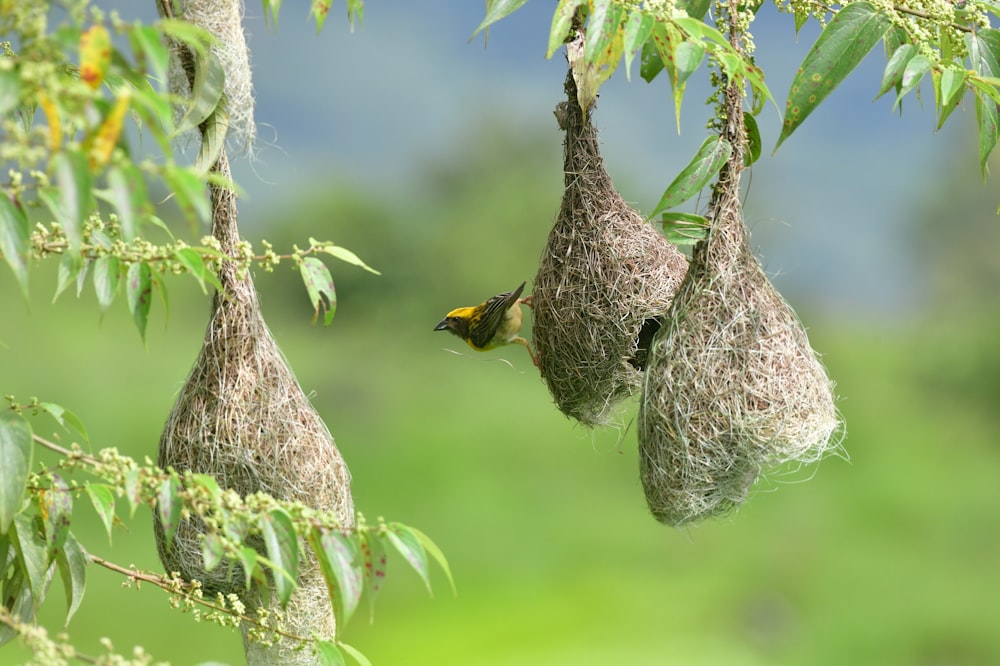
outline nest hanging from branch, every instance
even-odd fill
[[[657,521],[676,526],[721,514],[741,505],[762,469],[791,461],[814,462],[835,445],[839,422],[834,402],[833,385],[809,343],[806,332],[791,307],[772,286],[750,248],[739,197],[740,173],[743,167],[744,134],[741,90],[732,86],[727,104],[728,127],[726,133],[734,151],[721,172],[710,207],[711,228],[707,240],[697,245],[688,272],[653,343],[644,384],[639,417],[640,473],[648,505]]]
[[[564,85],[568,101],[558,105],[556,114],[565,133],[564,154],[565,188],[561,208],[543,252],[532,290],[533,342],[540,359],[540,370],[560,411],[588,426],[607,424],[615,415],[615,407],[625,398],[639,391],[649,343],[687,268],[687,258],[622,200],[604,167],[594,126],[577,101],[577,88],[571,68]]]

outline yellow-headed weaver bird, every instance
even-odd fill
[[[463,307],[452,310],[435,326],[434,331],[447,330],[466,341],[473,350],[486,351],[501,346],[514,343],[523,345],[528,351],[533,363],[538,366],[539,362],[527,340],[518,335],[522,324],[522,316],[521,303],[530,304],[530,297],[520,298],[526,283],[522,283],[516,290],[499,294],[474,307]]]

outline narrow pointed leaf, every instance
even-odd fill
[[[470,40],[494,23],[509,15],[521,7],[527,0],[487,0],[487,9],[485,17],[471,36]]]
[[[173,132],[174,136],[199,127],[218,107],[223,94],[225,83],[225,71],[221,62],[213,50],[207,50],[195,57],[195,76],[191,91],[191,96],[184,114]]]
[[[117,144],[123,129],[125,115],[129,108],[131,96],[129,87],[123,86],[119,91],[116,102],[93,137],[89,156],[91,169],[101,168],[108,162],[114,149]]]
[[[0,115],[5,115],[16,108],[20,101],[21,84],[19,72],[13,69],[0,70]]]
[[[750,166],[760,158],[762,150],[762,142],[757,122],[753,114],[749,112],[744,112],[744,125],[746,130],[747,142],[746,151],[744,155],[744,166]]]
[[[592,0],[592,9],[586,26],[584,58],[588,63],[596,63],[598,54],[608,48],[618,29],[622,15],[622,8],[610,0]]]
[[[919,53],[909,60],[904,70],[899,91],[894,105],[899,105],[903,97],[917,86],[922,78],[931,69],[931,61],[925,56]]]
[[[362,666],[372,666],[371,661],[362,653],[356,648],[343,642],[339,642],[337,644],[342,651],[347,653],[353,660]]]
[[[36,612],[44,600],[47,593],[49,564],[46,555],[46,548],[42,535],[36,527],[31,515],[19,514],[14,519],[11,534],[18,562],[20,563],[32,595],[32,603]]]
[[[390,542],[417,573],[423,581],[429,593],[432,593],[429,573],[426,549],[410,528],[399,523],[389,523],[387,536]]]
[[[211,217],[211,205],[204,177],[192,169],[167,169],[163,175],[164,179],[170,187],[173,198],[182,212],[189,221],[207,223]]]
[[[214,532],[206,532],[202,541],[202,555],[205,571],[212,571],[221,563],[224,554],[223,547],[220,537]],[[276,573],[275,578],[279,577]]]
[[[0,253],[13,272],[24,298],[28,299],[28,260],[30,232],[28,219],[22,208],[10,200],[5,193],[0,193]]]
[[[88,562],[85,552],[72,533],[69,533],[64,545],[56,554],[56,564],[62,580],[67,601],[67,611],[64,623],[67,626],[81,604],[84,595],[86,583],[86,566]]]
[[[277,508],[260,517],[258,524],[263,536],[268,558],[275,567],[273,579],[282,607],[286,606],[295,588],[295,584],[298,574],[299,561],[298,538],[291,517],[284,509]]]
[[[177,249],[174,254],[174,258],[189,271],[198,282],[203,292],[207,294],[206,281],[221,291],[222,287],[221,283],[218,278],[212,271],[208,269],[199,251],[194,248],[188,247]]]
[[[52,301],[54,304],[60,295],[76,281],[79,287],[78,279],[80,274],[84,269],[85,265],[82,256],[71,253],[65,253],[60,260],[57,272],[57,286]],[[78,289],[78,297],[81,292]]]
[[[457,595],[457,589],[451,572],[450,567],[444,554],[434,541],[423,532],[412,526],[408,528],[425,550],[435,561],[445,574],[451,586],[453,593]]]
[[[50,562],[62,548],[66,541],[69,533],[73,507],[73,503],[68,487],[59,474],[53,474],[52,486],[40,492],[39,496],[40,514],[45,535],[46,551],[47,558]]]
[[[33,453],[32,432],[30,425],[24,417],[9,410],[0,410],[0,486],[0,533],[6,533],[22,505],[32,464]]]
[[[888,17],[864,0],[848,4],[837,12],[820,35],[794,77],[788,97],[784,122],[775,151],[863,59],[879,41],[891,26]]]
[[[130,518],[134,517],[137,507],[142,503],[141,496],[141,480],[142,470],[139,468],[133,468],[126,474],[124,484],[124,495],[129,504],[129,514]]]
[[[703,20],[712,4],[712,0],[681,0],[677,5],[685,9],[688,16],[699,20]]]
[[[562,46],[568,36],[573,17],[577,10],[584,0],[560,0],[556,8],[554,13],[549,35],[549,39],[546,54],[546,59],[551,58],[554,53]]]
[[[87,492],[93,506],[106,530],[110,542],[112,534],[112,529],[115,518],[115,502],[114,495],[110,487],[106,484],[94,483],[93,482],[86,484]]]
[[[731,144],[721,137],[715,136],[705,140],[692,161],[674,180],[664,192],[659,202],[649,217],[654,217],[665,211],[677,206],[693,197],[709,184],[725,163],[732,151]]]
[[[652,33],[655,21],[653,17],[640,11],[634,11],[625,22],[623,37],[623,47],[625,60],[626,76],[630,80],[631,65],[636,53],[640,52]]]
[[[145,263],[133,263],[128,269],[126,283],[126,295],[130,312],[143,340],[145,341],[145,334],[148,322],[148,318],[152,297],[152,278],[150,266]]]
[[[385,579],[387,562],[385,546],[383,541],[373,532],[360,533],[360,547],[362,559],[362,569],[364,577],[364,589],[369,602],[370,621],[374,621],[375,600]]]
[[[143,175],[135,165],[128,164],[119,166],[112,166],[107,173],[107,182],[108,188],[105,192],[104,198],[115,207],[117,213],[123,239],[129,241],[137,237],[143,216],[148,213],[150,206]]]
[[[325,640],[321,640],[315,642],[315,651],[319,661],[320,666],[346,666],[346,662],[344,656],[336,644],[331,641]]]
[[[938,120],[937,129],[941,129],[944,123],[950,115],[959,105],[964,95],[966,79],[966,70],[957,70],[947,69],[935,77],[935,90],[938,103]]]
[[[230,123],[229,114],[221,104],[205,121],[202,136],[202,142],[194,166],[194,170],[199,173],[207,173],[216,163],[223,151]]]
[[[66,235],[72,252],[78,253],[82,240],[81,228],[92,208],[92,182],[88,163],[83,154],[78,152],[59,152],[51,159],[58,192],[56,196],[45,201]]]
[[[363,590],[363,576],[361,564],[358,560],[355,544],[348,538],[335,531],[317,527],[310,532],[309,539],[310,546],[315,554],[326,583],[337,621],[338,627],[343,627],[347,622],[357,607]]]
[[[92,26],[82,33],[80,40],[80,65],[79,69],[80,77],[89,87],[96,90],[103,81],[111,64],[112,43],[109,31],[103,25],[97,24]]]
[[[352,251],[340,246],[326,244],[322,246],[322,251],[346,263],[360,267],[376,275],[382,275],[379,271],[369,266],[363,261]],[[314,245],[320,245],[311,239]]]
[[[981,174],[984,180],[988,172],[988,158],[997,144],[998,136],[998,103],[991,98],[982,94],[981,88],[977,87],[976,106],[976,111],[979,133],[979,151]]]
[[[314,257],[305,257],[300,265],[300,273],[314,309],[313,324],[317,321],[322,311],[324,325],[329,325],[332,321],[336,311],[336,294],[333,281],[328,269],[323,262]]]
[[[84,441],[89,442],[89,437],[84,424],[80,418],[73,412],[60,405],[49,402],[39,402],[38,407],[43,411],[50,415],[61,426],[65,428],[71,427],[75,430],[83,437]]]
[[[691,245],[707,238],[709,230],[709,223],[705,217],[699,215],[672,211],[663,214],[660,221],[667,240],[676,245]]]
[[[129,30],[129,36],[133,51],[141,64],[161,85],[165,85],[169,63],[169,52],[163,41],[160,31],[154,26],[146,26],[136,25]]]
[[[875,99],[877,99],[894,88],[898,91],[901,87],[904,72],[908,63],[917,53],[916,47],[908,43],[904,43],[897,48],[892,54],[888,61],[883,74],[882,83],[878,94]]]
[[[182,501],[178,494],[180,487],[179,478],[172,474],[161,482],[157,498],[157,511],[162,527],[167,549],[171,548],[175,534],[178,528],[181,515]]]

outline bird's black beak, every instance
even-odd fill
[[[444,319],[435,326],[434,331],[448,330],[449,328],[447,319],[448,318]]]

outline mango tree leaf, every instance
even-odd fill
[[[110,254],[99,257],[94,261],[93,282],[100,310],[105,312],[113,301],[117,291],[121,276],[120,261],[116,256]]]
[[[6,534],[12,522],[19,511],[23,502],[33,458],[32,430],[28,421],[21,415],[8,410],[0,410],[0,486],[0,533]]]
[[[387,535],[390,542],[417,573],[423,581],[429,593],[432,593],[428,568],[427,553],[421,542],[410,528],[399,523],[389,523]]]
[[[599,53],[608,49],[612,41],[618,34],[624,10],[621,6],[609,0],[592,0],[592,7],[586,27],[584,57],[589,64],[597,62]]]
[[[310,533],[308,538],[326,583],[337,621],[338,627],[343,627],[347,622],[357,607],[363,590],[363,576],[360,564],[357,561],[357,549],[352,540],[333,530],[316,527]]]
[[[62,228],[69,242],[71,252],[78,254],[82,240],[81,228],[92,208],[92,181],[88,164],[84,154],[77,152],[58,152],[52,159],[52,165],[58,190],[57,194],[43,199]],[[47,195],[52,190],[43,190]]]
[[[219,58],[210,48],[198,54],[195,59],[195,75],[191,90],[191,96],[184,114],[178,123],[173,133],[174,136],[199,127],[217,109],[222,98],[225,84],[225,70]]]
[[[313,324],[317,321],[322,310],[324,314],[324,325],[329,325],[332,321],[336,311],[336,294],[333,281],[328,269],[323,262],[314,257],[305,257],[300,264],[300,273],[314,309]]]
[[[110,542],[111,539],[113,526],[115,518],[115,502],[114,495],[109,485],[91,482],[86,484],[86,489],[89,497],[94,508],[106,530]]]
[[[744,112],[744,125],[747,138],[746,151],[744,155],[744,166],[750,166],[759,159],[762,151],[762,142],[757,122],[753,114],[749,112]]]
[[[583,4],[584,0],[560,0],[554,13],[549,35],[549,39],[546,54],[546,59],[551,58],[554,53],[560,48],[565,41],[569,33],[573,18],[579,6]]]
[[[63,547],[56,553],[56,564],[62,579],[67,601],[67,612],[64,625],[68,625],[71,619],[81,604],[85,590],[87,557],[82,547],[73,535],[69,533]]]
[[[80,254],[64,253],[60,261],[57,271],[57,284],[54,296],[52,302],[55,303],[59,296],[75,281],[77,285],[77,296],[79,297],[82,292],[81,285],[85,283],[87,265]]]
[[[370,660],[356,648],[347,644],[342,642],[338,642],[338,647],[344,652],[345,652],[361,666],[372,666]]]
[[[20,101],[20,87],[21,85],[19,72],[15,69],[5,69],[0,72],[0,115],[5,115],[16,108]]]
[[[203,564],[206,571],[212,571],[221,563],[224,555],[222,540],[216,532],[207,532],[203,536],[201,549],[202,547]]]
[[[981,173],[984,180],[988,172],[988,159],[996,145],[998,138],[998,106],[995,100],[982,94],[976,94],[976,113],[979,132],[979,150]],[[977,87],[977,93],[982,91]]]
[[[665,28],[659,24],[654,24],[651,34],[642,47],[640,62],[640,75],[647,83],[651,83],[664,68],[663,58],[660,54],[661,50],[657,40],[665,40]]]
[[[487,0],[487,5],[486,14],[483,20],[479,25],[471,36],[470,40],[494,23],[509,15],[521,7],[527,0]]]
[[[84,441],[89,442],[89,437],[84,424],[80,418],[73,412],[60,405],[49,402],[38,402],[38,408],[50,415],[59,425],[65,428],[70,427],[74,429],[83,437]]]
[[[228,112],[221,104],[204,122],[202,134],[202,142],[194,166],[194,170],[199,173],[207,173],[216,163],[223,151],[230,123],[230,118]]]
[[[207,193],[207,189],[204,174],[197,173],[194,169],[171,168],[164,171],[163,178],[169,186],[179,208],[188,220],[206,223],[211,219],[211,203]]]
[[[0,253],[13,272],[24,298],[28,299],[28,257],[30,232],[28,219],[23,209],[17,204],[11,201],[5,193],[0,193]]]
[[[981,83],[974,76],[970,80],[976,91],[976,113],[979,130],[979,149],[981,173],[984,179],[988,171],[988,159],[997,142],[998,134],[997,129],[998,117],[996,100],[992,99],[994,91],[988,83]],[[1000,77],[1000,32],[992,29],[984,29],[966,36],[972,70],[985,77]]]
[[[711,6],[711,0],[681,0],[678,5],[686,10],[687,15],[695,19],[703,20]]]
[[[151,270],[148,264],[140,262],[131,264],[128,269],[126,281],[126,293],[129,310],[144,342],[147,326],[152,294],[152,279]]]
[[[80,65],[79,69],[80,79],[86,83],[91,89],[95,90],[100,87],[111,64],[112,45],[109,31],[102,24],[95,24],[83,32],[80,38]]]
[[[263,536],[268,558],[274,566],[273,571],[274,584],[282,607],[286,606],[295,588],[299,565],[298,538],[291,517],[284,509],[276,508],[259,517],[258,525]]]
[[[129,514],[130,518],[134,517],[136,510],[141,503],[141,483],[142,469],[135,468],[127,471],[124,482],[124,495],[129,504]]]
[[[135,165],[113,165],[107,172],[107,189],[101,192],[100,196],[114,206],[117,213],[123,239],[129,241],[137,237],[142,219],[149,212],[150,206],[143,175]]]
[[[194,248],[186,247],[175,250],[174,258],[189,271],[192,276],[196,279],[203,292],[207,294],[206,281],[213,285],[217,290],[222,291],[222,285],[218,278],[212,271],[207,268],[203,259],[199,251]]]
[[[360,533],[360,548],[362,559],[362,565],[364,588],[369,601],[370,621],[374,621],[374,607],[375,599],[385,579],[387,563],[385,547],[383,541],[371,532]]]
[[[153,76],[162,86],[166,84],[169,61],[169,51],[163,41],[160,31],[154,26],[134,25],[129,30],[129,38],[137,61],[144,70],[150,72]]]
[[[119,90],[115,104],[105,118],[96,132],[93,136],[89,156],[89,164],[92,169],[103,167],[109,160],[113,151],[119,140],[123,128],[125,115],[129,108],[131,99],[130,88],[122,86]]]
[[[861,61],[879,41],[891,26],[888,17],[864,0],[848,4],[838,11],[829,22],[807,55],[793,80],[786,104],[786,115],[775,150],[788,138],[805,119]]]
[[[674,180],[664,192],[659,202],[649,217],[654,217],[665,211],[677,206],[699,193],[714,177],[720,170],[732,152],[732,147],[728,141],[718,135],[706,139],[691,162]]]

